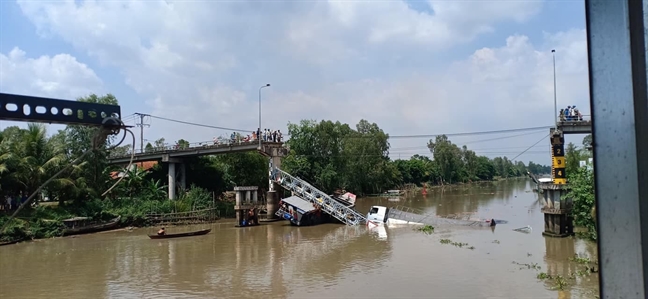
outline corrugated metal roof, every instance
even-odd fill
[[[282,199],[282,201],[304,211],[304,213],[307,212],[315,210],[313,204],[299,197],[295,196],[293,196],[286,198]]]

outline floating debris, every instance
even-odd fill
[[[440,242],[442,244],[449,244],[460,248],[464,248],[464,247],[471,250],[473,250],[476,248],[473,246],[467,246],[469,245],[468,243],[454,242],[452,240],[448,239],[441,239]]]
[[[416,230],[417,230],[429,235],[430,233],[431,235],[434,231],[434,227],[430,225],[424,225],[424,226],[416,228]]]
[[[527,233],[527,234],[532,232],[532,227],[528,225],[525,227],[524,227],[513,229],[513,230],[518,232]]]

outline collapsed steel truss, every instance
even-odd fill
[[[272,161],[270,161],[269,168],[269,176],[270,180],[277,183],[284,188],[295,193],[302,198],[320,206],[324,212],[334,217],[347,225],[358,225],[366,222],[366,217],[353,209],[345,206],[318,189],[300,179],[294,177],[282,170],[273,166]],[[281,217],[283,215],[276,215]]]

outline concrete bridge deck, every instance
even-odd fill
[[[262,150],[266,147],[272,147],[276,148],[284,146],[282,142],[262,142],[262,147],[260,150],[258,140],[255,141],[223,144],[205,144],[184,148],[178,148],[174,146],[142,152],[136,151],[133,162],[158,161],[167,162],[171,159],[211,155]],[[129,163],[131,157],[131,153],[124,155],[110,155],[107,162],[112,165],[123,164]]]
[[[592,126],[591,117],[588,115],[583,115],[581,120],[567,120],[563,119],[559,120],[556,124],[558,129],[563,132],[563,134],[592,134]],[[552,133],[554,129],[552,127],[551,131]]]

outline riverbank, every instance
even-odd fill
[[[485,184],[494,183],[511,180],[516,180],[529,178],[526,176],[516,176],[514,177],[509,177],[505,178],[501,177],[496,177],[491,180],[483,180],[464,182],[460,182],[445,184],[436,184],[426,183],[426,190],[431,190],[440,189],[472,186],[481,184]],[[413,186],[402,190],[406,192],[406,196],[420,194],[424,188],[423,186],[413,185]]]
[[[0,244],[63,236],[64,227],[63,220],[75,217],[88,217],[96,221],[107,221],[121,215],[118,228],[131,227],[148,227],[154,224],[147,216],[151,214],[163,214],[193,211],[210,208],[216,209],[220,218],[234,215],[234,202],[221,200],[213,201],[210,197],[200,196],[186,196],[180,199],[172,201],[168,200],[150,200],[138,198],[123,198],[112,200],[90,200],[85,202],[60,205],[40,205],[35,208],[28,207],[23,209],[10,223],[4,231],[0,233]],[[0,218],[0,227],[10,220],[10,214],[2,214]]]

